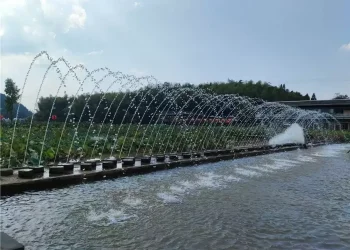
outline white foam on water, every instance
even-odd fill
[[[157,197],[161,199],[164,203],[179,203],[181,202],[181,198],[178,196],[169,192],[159,192],[161,193],[157,193]]]
[[[238,182],[242,180],[240,177],[238,177],[231,175],[227,175],[226,177],[226,174],[223,178],[224,181],[229,182]]]
[[[295,143],[304,144],[305,142],[304,132],[302,127],[299,124],[295,123],[289,127],[282,133],[275,136],[269,140],[269,145],[280,145],[290,143]]]
[[[287,159],[275,158],[271,158],[273,161],[284,164],[289,164],[289,166],[294,166],[298,164],[299,164],[299,162],[294,160]]]
[[[186,188],[182,186],[173,185],[169,187],[169,188],[172,193],[179,194],[183,194],[187,192],[187,189]]]
[[[188,195],[193,192],[199,191],[204,188],[205,189],[216,189],[222,187],[224,187],[227,183],[232,182],[237,182],[242,179],[238,177],[233,175],[220,175],[210,172],[206,173],[201,173],[196,175],[196,179],[192,181],[187,180],[185,181],[179,181],[173,185],[170,186],[168,192],[163,192],[157,193],[157,197],[161,199],[165,203],[177,203],[181,202],[185,195]]]
[[[318,161],[314,158],[309,156],[299,156],[297,159],[298,161],[303,162],[316,162]]]
[[[205,174],[204,174],[197,177],[199,179],[196,182],[199,187],[204,187],[215,188],[219,187],[223,185],[223,182],[219,179],[222,179],[222,176],[214,174],[210,172]]]
[[[241,168],[236,168],[235,171],[237,174],[249,177],[254,177],[261,176],[262,174],[252,170]]]
[[[323,150],[319,152],[317,152],[313,154],[312,155],[312,156],[321,157],[335,157],[339,155],[340,153],[340,151],[332,149],[333,150]]]
[[[330,157],[330,156],[326,154],[322,154],[317,152],[317,153],[312,154],[312,156],[319,157]]]
[[[321,157],[336,157],[345,152],[346,153],[348,149],[347,150],[347,146],[343,145],[328,145],[330,146],[326,146],[319,148],[318,148],[317,152],[313,153],[312,156]]]
[[[249,169],[255,170],[266,173],[273,173],[274,171],[263,166],[248,166]]]
[[[97,222],[101,223],[105,225],[109,225],[118,223],[122,223],[132,218],[136,217],[136,215],[130,215],[126,214],[123,210],[119,210],[111,209],[106,212],[102,212],[98,213],[94,210],[90,210],[87,216],[87,220],[90,222]]]
[[[177,183],[179,184],[179,185],[183,187],[184,187],[185,190],[188,191],[196,188],[196,186],[193,182],[187,181],[181,181]]]
[[[288,160],[280,159],[275,159],[273,164],[271,165],[277,165],[278,167],[275,168],[283,169],[287,169],[293,167],[294,167],[299,164],[300,164],[300,162]]]
[[[121,202],[129,206],[134,207],[139,207],[143,205],[143,201],[139,198],[129,196],[127,197]]]
[[[276,170],[286,169],[286,166],[278,164],[279,163],[274,163],[276,164],[264,164],[263,166],[269,169]]]

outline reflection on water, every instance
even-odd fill
[[[63,189],[28,193],[1,200],[1,230],[14,237],[30,249],[206,249],[259,249],[263,248],[288,249],[350,249],[350,157],[346,153],[350,145],[334,145],[296,151],[176,169],[144,175],[84,184]]]

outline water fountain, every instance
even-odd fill
[[[226,154],[236,158],[245,152],[266,151],[277,145],[297,145],[322,141],[330,143],[336,139],[328,129],[338,123],[334,117],[328,114],[294,108],[284,105],[236,95],[217,95],[200,88],[160,83],[157,79],[151,76],[137,77],[113,71],[107,68],[101,68],[91,71],[81,64],[72,67],[64,58],[52,59],[47,52],[41,52],[33,60],[26,75],[21,91],[20,104],[28,87],[29,77],[33,72],[37,60],[44,59],[49,63],[37,92],[35,107],[39,110],[40,116],[33,114],[25,123],[19,123],[17,118],[12,125],[5,126],[6,132],[2,143],[1,158],[2,176],[14,174],[12,168],[27,168],[17,173],[25,178],[33,178],[44,172],[44,179],[50,176],[72,172],[78,176],[84,173],[84,177],[89,172],[101,172],[100,177],[105,176],[104,170],[114,173],[118,171],[135,171],[131,169],[138,164],[144,166],[158,164],[158,168],[163,168],[193,163],[195,158],[197,163],[203,158],[213,158],[224,159]],[[51,97],[45,99],[49,106],[42,106],[40,97],[43,89],[48,88],[48,76],[56,72],[59,83],[57,89],[53,89]],[[54,121],[51,117],[60,111],[60,121]],[[84,92],[90,85],[93,89]],[[48,167],[49,171],[44,171],[44,167]],[[66,95],[68,90],[71,96]]]

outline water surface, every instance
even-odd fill
[[[63,189],[37,192],[30,192],[1,200],[1,230],[14,237],[29,249],[262,249],[266,248],[283,249],[350,249],[350,155],[345,152],[350,149],[350,145],[333,145],[315,148],[202,165],[159,172],[150,174],[78,185]]]

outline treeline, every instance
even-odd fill
[[[35,116],[35,119],[41,121],[53,120],[63,122],[67,120],[69,123],[80,122],[110,123],[119,124],[132,122],[150,123],[162,123],[164,120],[164,114],[192,112],[196,114],[215,115],[217,111],[223,116],[234,115],[231,108],[247,105],[256,105],[262,102],[259,98],[268,101],[293,100],[310,100],[308,95],[304,96],[297,92],[290,91],[283,85],[276,87],[266,83],[249,81],[247,82],[229,80],[226,83],[222,82],[209,83],[198,85],[165,83],[161,85],[151,85],[136,91],[116,92],[106,93],[84,94],[76,97],[70,96],[56,97],[52,96],[40,98]],[[226,94],[236,94],[253,98],[244,100],[240,99],[234,100],[230,99],[231,102],[229,106],[226,98]],[[213,93],[223,95],[222,98],[217,98],[210,100]]]
[[[213,90],[212,91],[217,94],[238,94],[243,96],[247,96],[253,98],[260,98],[266,101],[291,101],[306,100],[310,100],[309,94],[303,95],[299,92],[290,91],[290,90],[286,88],[285,84],[281,84],[279,87],[273,86],[269,83],[260,81],[256,82],[250,81],[245,82],[240,80],[241,81],[235,81],[228,79],[228,82],[218,82],[202,84],[199,85],[200,88]]]

